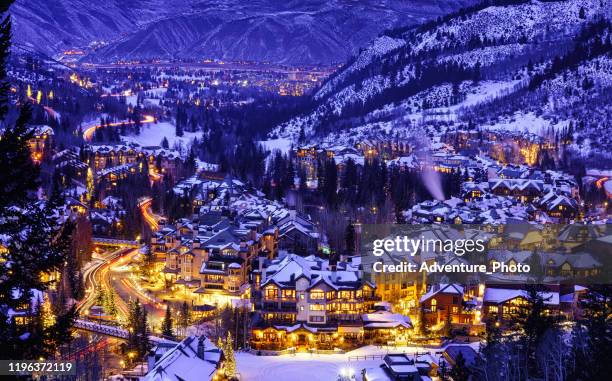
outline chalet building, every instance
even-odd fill
[[[227,301],[227,297],[240,297],[245,289],[252,262],[263,246],[261,240],[262,236],[250,229],[242,227],[220,213],[208,213],[196,216],[193,220],[181,219],[172,227],[164,227],[151,239],[151,248],[159,263],[158,267],[170,287],[192,294],[195,302],[200,305],[215,303],[221,299]]]
[[[506,165],[494,171],[493,179],[517,179],[526,178],[529,173],[529,169],[527,166],[517,165]]]
[[[466,203],[475,199],[481,197],[486,194],[489,190],[489,184],[487,183],[464,182],[461,186],[462,190],[462,198]]]
[[[418,223],[443,223],[466,224],[499,224],[507,222],[508,220],[525,221],[531,219],[530,215],[528,211],[528,206],[511,197],[504,197],[487,194],[481,197],[466,201],[453,197],[445,201],[429,200],[416,205],[404,213],[407,222]]]
[[[261,259],[259,269],[254,271],[252,277],[252,295],[255,311],[252,339],[252,346],[259,349],[280,349],[291,347],[330,349],[337,347],[353,347],[364,341],[364,322],[362,316],[371,311],[376,300],[375,285],[360,279],[358,262],[340,262],[335,265],[330,265],[329,261],[312,256],[303,257],[293,254],[285,254],[274,260]]]
[[[489,181],[489,185],[490,193],[500,196],[509,196],[514,197],[523,202],[530,202],[537,198],[542,196],[545,189],[544,186],[544,182],[540,180],[520,179],[498,179]]]
[[[391,377],[391,379],[399,381],[418,381],[422,380],[421,375],[413,359],[408,358],[408,356],[404,354],[389,354],[384,356],[382,367]]]
[[[31,127],[33,134],[32,138],[28,142],[32,159],[36,163],[40,163],[42,160],[45,153],[49,148],[53,146],[52,140],[54,136],[54,131],[50,126],[46,125],[36,125]]]
[[[120,145],[91,145],[87,147],[85,154],[87,163],[95,171],[99,171],[106,168],[129,164],[136,162],[138,158],[143,156],[134,146]]]
[[[301,223],[295,220],[291,220],[278,227],[278,241],[279,249],[291,252],[299,255],[306,256],[316,254],[318,250],[318,244],[319,234],[313,231],[314,226],[309,222],[310,226],[305,226]]]
[[[416,170],[421,168],[421,164],[417,158],[413,154],[408,156],[401,156],[391,160],[387,160],[387,166],[391,168],[391,167],[395,167],[403,171],[412,170]]]
[[[304,255],[317,252],[318,236],[314,231],[314,225],[308,218],[255,194],[248,193],[241,182],[228,178],[221,180],[203,180],[195,177],[176,185],[175,192],[182,192],[187,188],[189,192],[202,193],[214,188],[213,196],[204,201],[198,211],[191,219],[181,219],[171,226],[164,226],[151,238],[151,249],[157,261],[156,267],[168,285],[175,290],[190,295],[198,306],[209,304],[223,304],[229,300],[245,296],[249,287],[248,277],[259,260],[274,260],[281,248],[296,248]]]
[[[128,177],[136,175],[143,173],[143,164],[134,162],[135,163],[130,163],[112,167],[107,167],[99,171],[95,175],[95,180],[99,183],[103,183],[102,188],[106,190],[110,190],[117,186],[118,181],[127,179]]]
[[[240,181],[229,176],[219,179],[201,179],[199,176],[195,175],[174,186],[174,193],[178,195],[189,194],[194,194],[193,201],[193,208],[196,213],[201,211],[212,210],[219,211],[229,209],[229,202],[234,201],[243,200],[245,205],[249,205],[249,198],[245,193],[245,184]]]
[[[537,202],[537,204],[540,210],[557,222],[568,222],[579,217],[580,209],[577,201],[569,196],[552,191],[551,191],[540,198]]]
[[[595,252],[599,252],[604,247],[591,247],[588,244],[601,239],[605,239],[611,235],[612,231],[609,227],[609,224],[591,224],[587,225],[583,224],[569,224],[565,225],[553,225],[548,229],[553,236],[551,238],[568,252],[577,252],[582,251]]]
[[[143,147],[142,151],[149,165],[150,171],[155,170],[159,170],[162,174],[170,176],[175,179],[179,177],[181,168],[183,161],[178,151],[165,149],[155,146]]]
[[[576,281],[592,279],[603,271],[603,266],[591,253],[585,252],[570,253],[548,252],[538,252],[538,258],[543,275],[547,281],[559,281],[565,279],[571,279]],[[492,250],[488,252],[490,266],[495,262],[503,263],[511,267],[520,264],[533,266],[532,250],[513,251],[505,250]],[[513,275],[513,273],[509,273],[505,275]],[[518,279],[516,275],[514,279]]]
[[[479,354],[469,345],[464,345],[454,344],[446,347],[443,353],[444,358],[451,367],[455,366],[460,355],[464,358],[465,365],[469,367],[474,365]]]
[[[480,324],[475,311],[475,304],[464,292],[464,287],[457,284],[434,284],[427,293],[421,296],[420,301],[420,307],[423,311],[426,325],[430,327],[437,326],[441,326],[449,317],[454,327],[469,327]]]
[[[320,150],[314,145],[313,145],[296,148],[295,157],[297,167],[302,169],[306,175],[308,180],[312,180],[316,179],[317,175],[317,161],[320,156]]]
[[[582,252],[567,254],[549,253],[541,253],[545,275],[552,277],[559,277],[577,279],[586,279],[599,275],[603,270],[603,265],[589,253]]]
[[[405,139],[393,139],[382,135],[371,139],[366,139],[358,142],[354,147],[367,159],[372,159],[379,156],[385,159],[393,159],[399,156],[407,155],[412,153],[414,149],[413,143]]]
[[[471,162],[469,158],[465,156],[444,152],[437,152],[432,155],[428,159],[427,165],[432,167],[432,169],[438,172],[445,173],[451,173],[460,169],[468,166]]]
[[[147,358],[147,374],[140,379],[144,381],[177,381],[192,380],[196,379],[209,381],[218,379],[223,371],[224,357],[223,352],[203,336],[189,336],[179,343],[171,344],[163,342],[151,350]]]
[[[67,178],[75,180],[85,185],[88,167],[86,163],[80,160],[78,153],[71,149],[65,149],[53,155],[52,161],[57,172],[61,174],[62,178],[62,182],[66,185],[65,180]]]
[[[123,208],[110,209],[104,208],[105,209],[93,208],[89,210],[89,219],[92,225],[93,234],[100,236],[115,236],[123,231],[124,227],[123,219],[124,219],[126,213]]]
[[[496,322],[503,326],[511,324],[513,320],[525,312],[525,309],[529,307],[529,295],[526,290],[520,289],[487,287],[484,294],[483,301],[483,320]],[[545,313],[554,316],[560,314],[560,300],[558,291],[542,292],[545,306]]]
[[[407,314],[393,313],[387,310],[379,310],[372,313],[362,314],[364,337],[364,342],[378,344],[407,345],[410,338],[413,332],[413,326],[410,318]]]
[[[112,167],[116,167],[134,163],[138,161],[146,162],[149,166],[149,173],[157,173],[159,170],[162,174],[166,174],[178,179],[180,167],[183,161],[178,151],[165,149],[157,146],[142,147],[136,144],[124,145],[119,145],[91,145],[87,147],[85,151],[86,161],[93,170],[97,172]]]

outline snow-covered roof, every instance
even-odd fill
[[[399,314],[386,311],[378,311],[376,312],[362,315],[362,319],[364,323],[364,328],[396,328],[398,327],[411,328],[412,324],[410,318],[406,315]]]
[[[459,296],[463,296],[464,290],[462,286],[457,284],[441,284],[439,285],[433,285],[428,292],[421,296],[420,301],[421,303],[431,298],[436,295],[441,294],[453,294]]]
[[[220,350],[205,337],[190,336],[185,339],[163,355],[155,364],[153,368],[141,379],[144,381],[189,381],[212,380],[221,356]],[[201,344],[203,349],[198,356],[198,348]]]
[[[517,298],[528,298],[529,296],[528,292],[524,290],[518,289],[513,289],[491,288],[487,287],[484,294],[483,301],[486,302],[498,304]],[[542,292],[541,295],[544,299],[544,303],[548,305],[559,305],[559,292]]]
[[[294,287],[294,284],[297,279],[303,277],[309,281],[309,289],[323,283],[336,290],[349,289],[357,289],[361,287],[362,283],[358,268],[353,267],[350,263],[342,263],[338,264],[335,270],[332,270],[328,261],[314,256],[303,257],[293,254],[287,254],[268,263],[262,271],[261,283],[262,287],[268,284],[272,283],[282,287]]]

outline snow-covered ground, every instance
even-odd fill
[[[126,96],[125,99],[126,99],[126,103],[127,105],[136,106],[137,104],[137,96],[136,94],[134,95]]]
[[[292,143],[293,143],[291,139],[285,138],[279,138],[277,139],[272,139],[264,141],[260,141],[259,144],[266,150],[272,152],[279,150],[284,154],[286,154],[290,151]]]
[[[355,361],[349,362],[345,355],[313,355],[301,353],[296,355],[270,356],[258,356],[246,353],[238,353],[236,356],[238,370],[243,381],[262,381],[266,380],[283,381],[333,381],[337,379],[342,368],[352,368],[357,375],[362,368],[377,366],[383,361],[379,359],[375,360]]]
[[[121,136],[122,140],[126,142],[136,143],[142,146],[160,146],[164,137],[168,138],[169,148],[176,148],[179,144],[182,151],[190,146],[192,140],[196,137],[201,138],[201,132],[194,133],[185,131],[183,137],[177,137],[175,134],[175,124],[168,122],[160,122],[142,125],[140,135],[136,136],[137,135]]]
[[[567,126],[567,122],[560,122],[555,124],[548,120],[531,112],[526,113],[516,112],[513,117],[507,118],[499,121],[492,125],[485,125],[484,128],[492,130],[503,130],[532,133],[538,135],[543,135],[547,129],[553,128],[554,129],[560,129]]]
[[[435,352],[442,350],[417,347],[384,347],[366,346],[344,354],[314,354],[300,353],[293,355],[271,356],[259,356],[248,353],[236,353],[236,363],[242,381],[261,381],[265,380],[282,381],[336,381],[341,370],[351,368],[358,376],[363,368],[379,367],[383,360],[378,356],[374,359],[368,356],[366,360],[348,360],[354,356],[361,356],[384,355],[388,353],[409,353],[407,354],[430,352],[435,359]],[[471,344],[474,349],[478,350],[478,343]]]

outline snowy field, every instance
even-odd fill
[[[349,362],[346,355],[313,355],[302,353],[294,355],[270,356],[258,356],[246,353],[237,353],[236,356],[237,365],[242,381],[261,381],[265,380],[282,381],[336,381],[342,368],[352,368],[358,375],[362,368],[379,366],[382,361],[381,359]]]
[[[236,353],[236,363],[242,381],[262,381],[266,380],[279,381],[336,381],[342,369],[352,369],[358,376],[363,368],[378,368],[382,362],[380,356],[373,359],[369,357],[365,360],[348,360],[352,356],[361,356],[384,355],[388,353],[406,353],[411,354],[428,352],[436,358],[435,352],[443,350],[417,347],[384,347],[366,346],[344,354],[331,354],[333,355],[300,353],[293,355],[271,356],[259,356],[248,353]],[[478,343],[471,344],[474,349],[478,350]]]
[[[284,154],[286,154],[290,151],[292,143],[293,143],[291,139],[285,138],[279,138],[277,139],[272,139],[264,141],[260,141],[259,144],[266,150],[272,152],[279,150]]]
[[[167,122],[154,123],[144,124],[141,128],[140,135],[121,136],[122,140],[126,142],[139,144],[142,146],[160,146],[164,137],[168,138],[169,148],[175,148],[178,146],[184,149],[188,148],[192,140],[196,137],[201,138],[201,132],[194,133],[190,132],[184,132],[184,136],[180,137],[175,136],[175,127],[173,123]]]
[[[550,128],[557,130],[567,126],[567,122],[561,122],[554,124],[540,116],[538,116],[531,112],[528,113],[516,112],[513,117],[499,121],[492,125],[487,125],[483,127],[492,130],[506,130],[510,131],[532,133],[538,135],[543,135]]]

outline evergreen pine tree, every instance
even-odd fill
[[[115,293],[113,290],[109,290],[106,300],[105,310],[107,314],[113,317],[116,317],[118,310],[117,312],[116,299]]]
[[[345,243],[346,253],[349,255],[353,255],[355,252],[355,243],[356,237],[354,224],[350,221],[346,228],[345,235]]]
[[[225,365],[225,372],[231,379],[236,373],[236,363],[233,346],[232,336],[230,332],[228,331],[226,339],[224,345]]]
[[[452,324],[450,307],[447,307],[446,312],[442,335],[445,337],[450,337],[451,335]]]
[[[179,322],[179,325],[182,330],[183,335],[186,335],[186,330],[190,323],[190,315],[189,306],[185,300],[181,306],[181,310]]]
[[[171,315],[170,305],[167,305],[166,308],[165,315],[161,325],[162,335],[165,338],[172,340],[174,339],[173,324],[173,319]]]
[[[554,322],[546,312],[545,302],[549,299],[545,299],[543,286],[534,284],[527,286],[527,293],[526,297],[527,305],[521,309],[519,314],[514,322],[515,328],[523,332],[520,338],[522,349],[522,353],[525,357],[527,366],[527,374],[534,377],[541,370],[537,364],[537,349],[545,332],[552,327]]]
[[[134,353],[133,358],[138,360],[143,358],[148,353],[149,345],[148,337],[149,333],[147,318],[147,313],[139,300],[130,301],[130,305],[128,319],[128,338],[127,347],[128,353]]]
[[[182,137],[184,134],[183,125],[182,127],[182,122],[180,122],[177,118],[176,122],[175,131],[175,135],[178,137]]]
[[[140,359],[144,358],[147,354],[149,350],[149,339],[148,314],[146,310],[143,305],[142,312],[140,318],[140,322],[138,326],[139,327],[138,344],[138,353]]]
[[[285,190],[294,188],[295,176],[295,171],[293,163],[290,157],[287,160],[287,167],[284,182],[284,188]]]
[[[91,201],[94,194],[95,188],[95,184],[93,174],[91,167],[88,167],[87,172],[86,179],[87,191],[86,198],[89,203]]]
[[[465,359],[460,351],[455,361],[455,364],[450,371],[449,374],[453,381],[468,381],[470,378],[471,372],[469,368],[466,364]]]
[[[96,292],[96,296],[94,302],[97,306],[101,306],[102,307],[106,305],[106,299],[107,301],[106,293],[102,287],[98,286],[97,287]]]
[[[416,330],[417,334],[423,336],[427,334],[424,310],[424,306],[419,306],[418,309],[418,314]]]
[[[57,217],[63,201],[56,195],[45,201],[38,198],[39,168],[31,161],[28,141],[34,132],[26,125],[30,119],[30,109],[26,102],[21,102],[19,117],[13,126],[4,119],[7,113],[10,86],[6,77],[11,35],[11,21],[7,12],[12,1],[0,2],[0,122],[5,126],[0,144],[0,236],[9,238],[2,243],[5,248],[0,256],[0,262],[12,264],[0,266],[0,333],[3,343],[0,347],[0,359],[34,359],[54,355],[58,346],[70,340],[70,327],[75,315],[74,307],[55,316],[38,327],[34,327],[26,320],[16,321],[11,311],[35,312],[36,306],[33,297],[37,292],[46,292],[51,284],[41,275],[61,270],[65,259],[65,254],[69,249],[70,228],[59,221]]]

